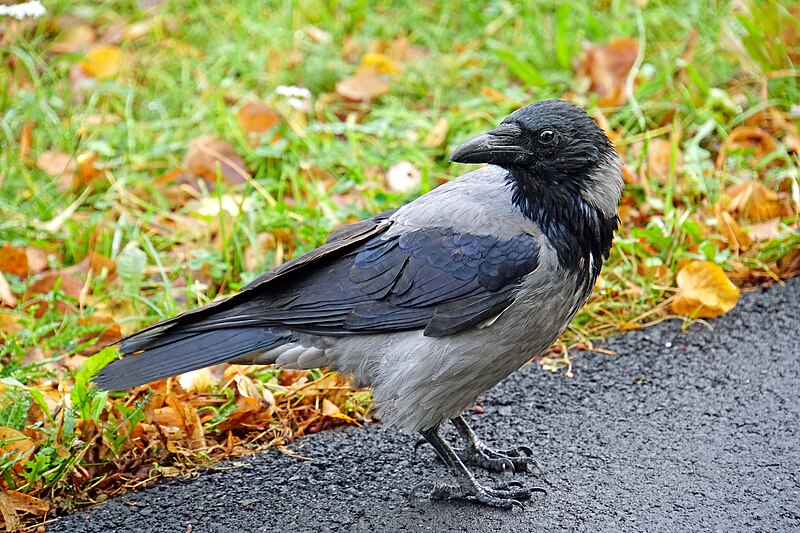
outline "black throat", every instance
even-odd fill
[[[616,214],[612,218],[605,217],[601,211],[584,200],[580,193],[577,181],[565,180],[551,186],[547,181],[532,177],[529,170],[520,168],[510,168],[509,179],[513,188],[512,199],[525,216],[537,224],[556,251],[559,262],[564,269],[574,272],[586,268],[590,273],[592,287],[604,259],[608,257],[612,242],[619,220]]]

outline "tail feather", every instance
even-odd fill
[[[100,388],[107,390],[121,390],[261,352],[292,340],[287,332],[265,327],[235,327],[227,329],[215,329],[203,332],[183,332],[180,328],[150,331],[146,334],[149,338],[145,339],[133,337],[122,341],[121,347],[124,357],[111,363],[102,369],[94,379],[94,383]]]

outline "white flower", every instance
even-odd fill
[[[27,18],[38,18],[46,13],[44,6],[37,0],[8,6],[4,5],[0,5],[0,16],[9,16],[21,20]]]

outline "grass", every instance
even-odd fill
[[[425,3],[306,0],[298,2],[266,2],[256,10],[250,2],[167,2],[145,10],[136,2],[47,2],[47,17],[18,24],[0,19],[0,245],[45,251],[43,274],[61,272],[95,254],[110,259],[104,266],[69,273],[43,291],[34,290],[37,276],[2,271],[20,304],[0,311],[0,432],[0,486],[46,499],[58,510],[102,499],[119,490],[265,445],[281,445],[295,436],[366,416],[368,396],[343,390],[339,379],[323,372],[295,373],[250,368],[235,376],[216,370],[211,384],[191,394],[171,380],[155,389],[108,396],[86,384],[91,371],[114,356],[113,349],[97,350],[109,325],[91,317],[111,317],[124,333],[233,292],[267,268],[317,246],[339,224],[396,206],[468,169],[447,163],[449,152],[468,136],[489,128],[516,107],[541,99],[567,97],[604,119],[633,176],[623,198],[622,227],[595,294],[562,339],[564,348],[667,317],[678,270],[689,259],[719,263],[741,287],[780,278],[800,247],[797,229],[797,156],[790,137],[798,121],[788,113],[800,94],[794,63],[798,56],[796,3],[754,2],[748,15],[723,2],[650,2],[641,11],[634,2]],[[729,186],[753,179],[778,196],[777,231],[744,247],[721,229],[716,208]],[[627,103],[608,104],[574,71],[586,42],[603,44],[615,37],[631,37],[640,43],[640,56],[627,80]],[[199,192],[167,178],[185,159],[190,142],[204,133],[229,141],[253,175],[240,186],[220,177]],[[77,86],[74,69],[86,57],[78,38],[73,51],[54,52],[81,25],[118,46],[124,59],[118,74]],[[350,102],[336,96],[336,83],[356,72],[362,56],[382,51],[397,68],[387,93],[370,102]],[[94,152],[90,184],[72,188],[36,163],[47,150],[67,154],[75,163]],[[245,102],[263,102],[280,113],[279,125],[254,139],[238,125],[236,112]],[[420,185],[409,192],[391,191],[382,180],[387,168],[405,160],[420,170]],[[774,142],[767,151],[752,143],[725,144],[731,132],[744,126],[761,128]],[[313,96],[309,111],[299,111],[275,91],[281,84],[307,87]],[[647,150],[661,140],[667,169],[656,176]],[[443,118],[449,127],[442,143],[423,142]],[[733,213],[743,228],[761,220],[745,209]],[[79,280],[77,293],[67,286],[70,276]],[[742,47],[727,44],[731,33]]]

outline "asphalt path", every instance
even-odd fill
[[[290,448],[314,460],[304,461],[272,451],[205,471],[193,479],[171,481],[56,520],[46,530],[56,532],[215,532],[440,531],[447,532],[634,531],[800,531],[800,278],[786,284],[745,294],[734,311],[705,325],[695,324],[682,333],[682,322],[671,321],[611,339],[601,346],[618,355],[584,352],[575,360],[573,380],[530,364],[489,392],[481,403],[483,413],[468,415],[479,435],[501,448],[525,443],[533,448],[545,474],[481,475],[487,483],[517,479],[547,488],[547,494],[538,494],[522,508],[509,511],[470,504],[408,497],[409,487],[420,480],[449,480],[447,471],[428,447],[412,454],[415,438],[373,425],[322,433],[295,441]]]

